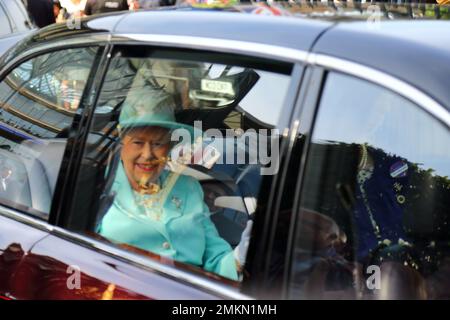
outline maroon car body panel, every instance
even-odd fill
[[[25,224],[0,215],[0,296],[8,297],[9,296],[15,297],[14,292],[16,291],[15,286],[19,287],[27,283],[26,278],[22,279],[15,273],[19,268],[30,251],[33,245],[48,235],[48,233]]]
[[[50,235],[35,245],[31,251],[16,269],[15,274],[17,279],[13,281],[13,297],[21,299],[167,299],[212,299],[216,297],[186,284],[177,279],[172,279],[161,275],[155,271],[147,270],[89,248],[54,235]],[[72,281],[75,269],[80,271],[79,287],[70,288],[76,282]]]

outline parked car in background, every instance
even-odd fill
[[[29,32],[34,28],[33,24],[23,4],[20,0],[0,0],[0,55],[20,40]]]
[[[386,5],[376,25],[367,22],[367,5],[332,14],[322,8],[301,4],[288,6],[289,17],[261,13],[261,5],[254,6],[256,15],[234,12],[249,11],[249,6],[235,6],[221,13],[185,7],[104,15],[82,20],[80,28],[70,29],[62,23],[35,32],[0,58],[0,297],[9,299],[450,299],[450,102],[450,22],[423,15],[421,19],[402,19],[408,8]],[[171,109],[178,123],[191,126],[200,124],[212,161],[197,162],[184,168],[183,174],[198,182],[204,195],[204,206],[217,232],[233,250],[238,246],[248,221],[253,220],[248,255],[237,280],[206,271],[204,263],[190,264],[168,257],[177,256],[174,248],[181,243],[189,247],[191,239],[183,233],[171,234],[154,222],[162,237],[157,253],[144,250],[133,242],[122,242],[99,235],[98,225],[119,194],[114,184],[120,162],[123,110],[131,105],[144,114],[149,108]],[[175,213],[162,218],[165,224],[192,225],[178,212],[190,199],[173,196],[168,200]],[[414,17],[419,17],[420,7],[413,7]]]

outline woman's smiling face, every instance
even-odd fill
[[[123,148],[122,146],[121,156],[122,162],[129,181],[133,189],[139,191],[140,189],[139,185],[153,183],[157,180],[165,166],[167,156],[170,150],[171,143],[170,138],[170,131],[165,128],[152,126],[150,127],[143,127],[130,129],[122,139]]]

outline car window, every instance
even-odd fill
[[[332,73],[328,76],[323,92],[308,154],[300,208],[297,219],[297,232],[292,270],[291,296],[295,298],[344,299],[443,299],[450,297],[449,274],[450,249],[449,244],[450,170],[450,133],[447,127],[410,101],[377,85],[345,75]]]
[[[273,64],[269,61],[257,60],[252,64],[242,58],[199,53],[158,50],[147,50],[143,48],[118,48],[113,56],[100,93],[87,143],[72,213],[73,228],[82,229],[89,226],[84,232],[122,247],[186,269],[237,281],[241,278],[246,256],[246,250],[254,213],[265,200],[258,198],[262,179],[270,179],[277,173],[280,135],[275,121],[282,111],[292,66],[284,63]],[[248,108],[251,101],[255,104],[245,110],[241,103],[252,94],[252,99],[246,102]],[[85,212],[90,212],[90,219],[85,216]]]
[[[23,7],[22,3],[16,0],[4,0],[3,2],[6,7],[7,10],[11,16],[14,22],[16,28],[18,32],[25,31],[30,29],[29,24],[29,23],[25,9]]]
[[[0,204],[22,210],[46,219],[48,215],[59,169],[65,148],[69,131],[98,48],[80,48],[57,51],[44,54],[22,63],[10,72],[0,83]]]
[[[7,35],[11,33],[11,27],[9,21],[9,19],[4,10],[2,6],[0,4],[0,37]]]

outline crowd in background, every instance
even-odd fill
[[[50,24],[55,23],[63,22],[74,18],[92,15],[117,11],[145,9],[154,7],[174,4],[176,0],[21,0],[23,1],[36,25],[41,28]]]
[[[187,3],[196,2],[205,2],[205,0],[22,0],[27,8],[31,17],[36,25],[41,28],[50,24],[63,22],[74,18],[117,11],[130,10],[147,9],[162,6],[172,5],[185,2]],[[416,2],[437,3],[440,5],[450,5],[450,0],[402,0],[402,2]],[[257,2],[261,1],[270,3],[277,0],[253,0]],[[382,2],[397,2],[392,0],[375,0]],[[242,0],[239,2],[247,2],[250,0]],[[324,2],[324,0],[317,0],[317,2]],[[287,1],[300,1],[298,0],[284,0]],[[370,3],[370,0],[365,1]]]

